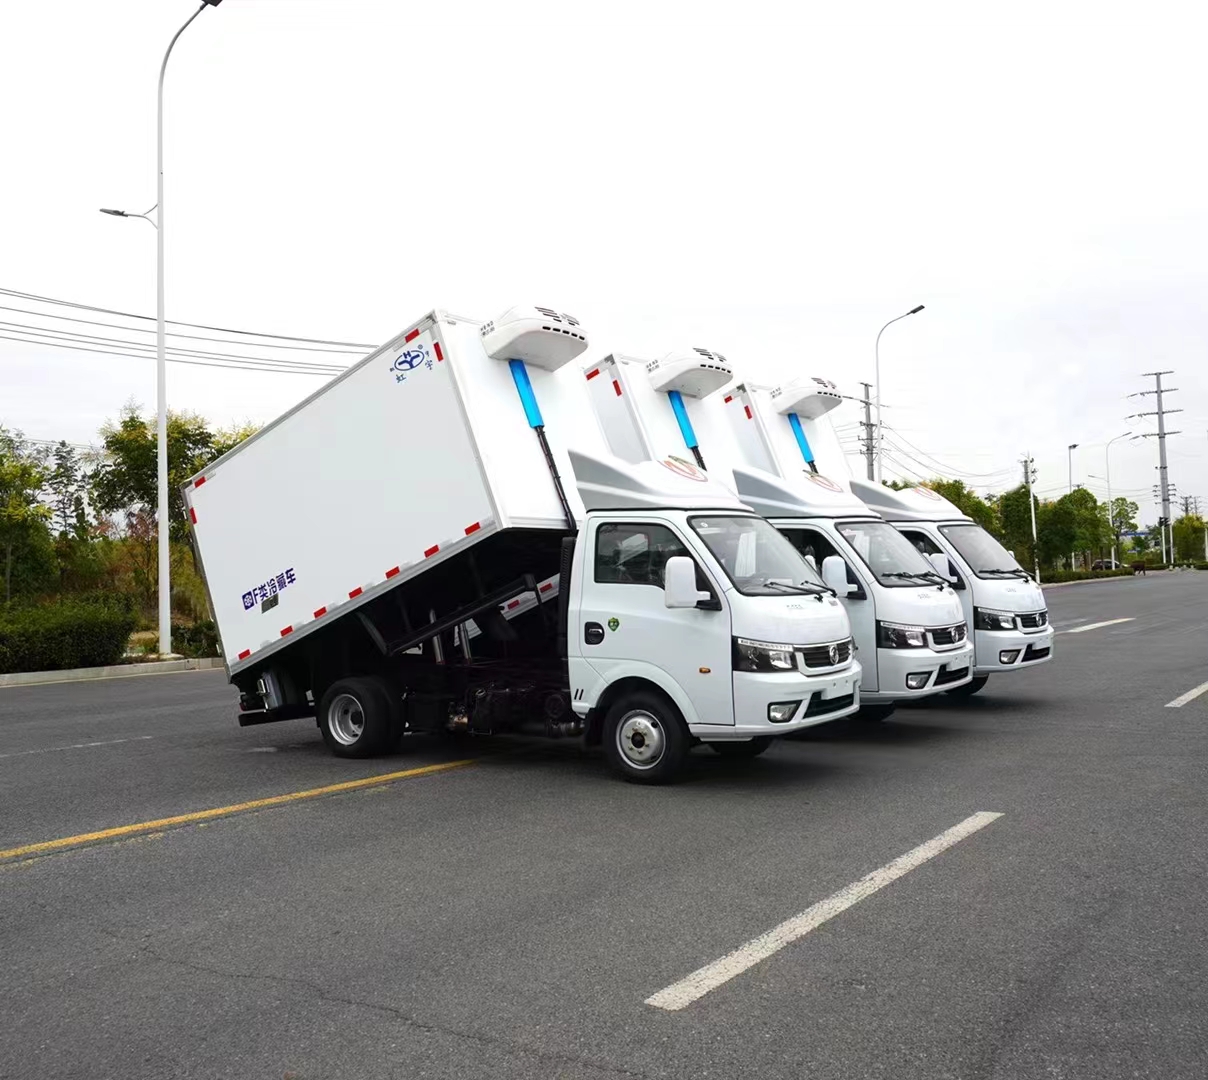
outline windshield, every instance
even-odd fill
[[[784,536],[764,519],[751,516],[708,516],[690,518],[690,525],[722,567],[736,588],[745,595],[785,595],[791,593],[817,594],[826,588],[819,576]]]
[[[939,580],[934,567],[896,528],[884,521],[855,521],[838,523],[837,530],[848,542],[880,583],[886,586],[912,587]]]
[[[979,525],[969,524],[941,525],[940,530],[953,545],[976,575],[985,578],[1027,575],[1014,558],[999,542]]]

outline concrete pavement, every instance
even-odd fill
[[[477,763],[462,769],[1,864],[0,1077],[425,1077],[1201,1077],[1208,1066],[1208,918],[1203,909],[1208,693],[1174,709],[1165,704],[1208,678],[1208,575],[1151,576],[1050,593],[1057,659],[1032,673],[994,679],[978,697],[902,709],[886,724],[830,724],[747,763],[697,751],[684,784],[651,790],[614,782],[599,756],[569,743],[505,742],[470,746]],[[311,720],[240,730],[221,671],[118,682],[0,690],[0,849],[457,759],[464,751],[432,742],[372,763],[329,758]],[[653,995],[981,811],[1004,815],[675,1013],[644,1004]]]

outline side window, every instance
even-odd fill
[[[604,583],[643,584],[663,588],[663,569],[668,559],[674,556],[690,556],[689,551],[668,527],[650,523],[631,524],[608,523],[600,526],[596,534],[595,567],[595,582]]]
[[[830,542],[823,534],[812,529],[804,528],[794,528],[785,531],[785,534],[800,554],[813,562],[815,568],[820,574],[824,558],[839,554]]]
[[[925,533],[920,531],[902,529],[902,533],[923,555],[942,554],[945,553],[932,538]]]

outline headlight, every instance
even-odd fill
[[[974,618],[975,628],[979,630],[1012,630],[1016,629],[1015,616],[1013,612],[992,609],[976,608]]]
[[[878,646],[884,648],[925,648],[927,643],[925,629],[921,626],[908,625],[877,621],[877,636]]]
[[[953,640],[956,642],[961,642],[965,640],[967,636],[967,625],[963,623],[952,626]]]
[[[787,644],[770,643],[740,638],[733,638],[733,665],[735,670],[753,672],[767,672],[796,670],[796,665],[793,647]]]

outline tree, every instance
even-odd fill
[[[1038,512],[1038,544],[1042,560],[1049,565],[1069,555],[1075,549],[1077,533],[1074,508],[1064,499],[1041,503]]]
[[[995,506],[982,499],[960,480],[932,479],[924,485],[950,501],[989,532],[997,536],[1001,536],[1001,528]]]
[[[38,575],[39,562],[43,562],[49,539],[46,522],[51,515],[50,509],[41,502],[41,492],[47,476],[44,455],[29,444],[20,432],[10,432],[0,426],[0,549],[3,553],[5,604],[12,600],[14,570],[23,566],[34,575],[20,591],[33,591]]]
[[[1138,525],[1136,520],[1139,510],[1138,504],[1123,497],[1115,497],[1111,503],[1111,530],[1115,545],[1118,550],[1122,549],[1122,539],[1124,532],[1137,532]]]
[[[54,528],[60,539],[72,536],[83,538],[87,532],[86,495],[90,477],[74,448],[61,441],[52,449],[49,470],[44,487],[48,503],[52,511]]]
[[[1022,484],[1003,494],[998,500],[998,509],[1003,542],[1007,548],[1017,553],[1020,562],[1030,566],[1035,558],[1032,528],[1032,511],[1029,505],[1029,498],[1027,486]],[[1039,521],[1039,501],[1034,499]]]
[[[1208,558],[1205,552],[1205,522],[1203,517],[1197,514],[1185,514],[1173,522],[1174,546],[1179,559],[1200,561]]]
[[[123,411],[117,424],[107,423],[101,430],[105,458],[94,475],[93,494],[98,509],[107,514],[120,514],[128,522],[138,517],[140,530],[154,524],[157,511],[157,443],[154,422],[142,417],[136,405],[130,404]],[[187,526],[181,489],[185,481],[217,457],[242,441],[253,429],[244,427],[225,432],[210,431],[204,419],[194,414],[170,412],[167,420],[168,450],[168,492],[170,537],[177,542],[187,541]]]

